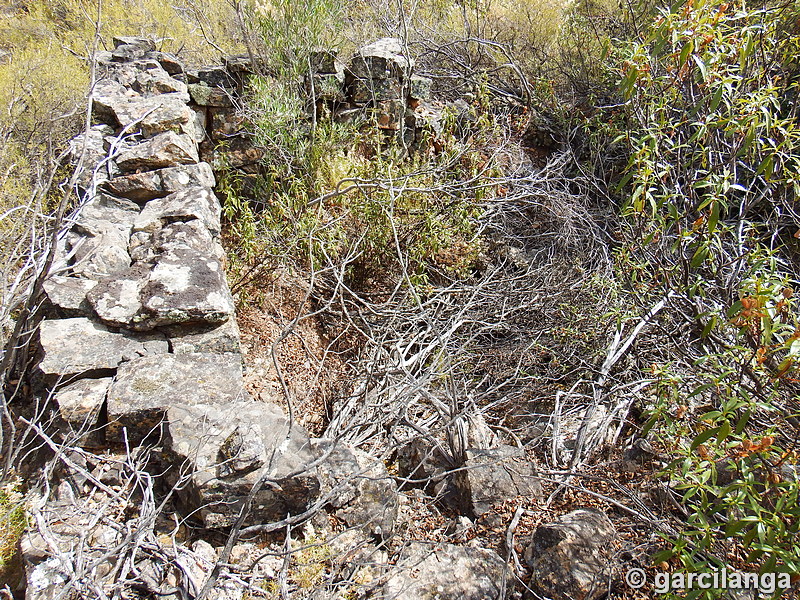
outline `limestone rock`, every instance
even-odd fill
[[[82,278],[61,276],[51,276],[44,284],[44,291],[51,306],[59,316],[91,316],[92,308],[86,297],[88,292],[98,283],[94,280]]]
[[[314,440],[314,447],[321,456],[327,456],[318,467],[323,493],[336,492],[329,504],[334,507],[336,516],[349,526],[361,528],[367,534],[387,538],[391,536],[397,516],[398,504],[397,486],[387,472],[384,464],[379,460],[349,445],[337,444],[331,440]]]
[[[122,428],[126,428],[129,440],[140,441],[159,428],[169,407],[178,405],[208,407],[216,407],[220,411],[232,406],[242,393],[242,373],[241,358],[237,355],[197,354],[146,356],[125,363],[121,365],[107,395],[108,438],[121,439]],[[198,413],[195,417],[204,422],[204,417]]]
[[[203,187],[212,188],[215,184],[214,175],[209,163],[199,163],[195,165],[186,165],[155,170],[147,172],[116,177],[106,182],[103,188],[112,194],[138,202],[144,202],[192,187]]]
[[[45,320],[40,325],[40,342],[43,352],[43,357],[39,367],[45,375],[60,376],[67,376],[101,370],[115,369],[121,363],[143,355],[167,353],[168,347],[166,340],[161,334],[137,335],[127,332],[114,333],[103,325],[84,318],[69,318],[71,319]]]
[[[464,507],[477,517],[486,513],[495,503],[521,496],[531,497],[541,495],[541,485],[536,478],[537,472],[535,466],[527,460],[523,451],[515,447],[503,445],[490,449],[466,449],[464,469],[457,473],[456,484],[461,494]]]
[[[199,160],[196,147],[191,137],[187,135],[181,135],[169,130],[121,152],[116,160],[120,169],[130,172],[139,169],[149,170],[188,164],[196,164]]]
[[[486,549],[451,545],[436,546],[413,541],[403,549],[395,567],[390,571],[389,578],[384,587],[385,598],[401,598],[405,600],[428,600],[434,597],[438,600],[485,600],[499,597],[504,572],[506,566],[503,560],[494,552]],[[510,573],[507,578],[514,578]]]
[[[532,569],[531,586],[542,594],[554,600],[597,600],[608,593],[608,578],[611,566],[610,545],[616,536],[616,529],[604,513],[595,509],[579,509],[561,517],[554,522],[540,526],[536,531],[530,544],[525,553],[525,559]]]

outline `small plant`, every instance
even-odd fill
[[[28,524],[23,497],[19,490],[20,486],[20,481],[9,481],[0,488],[0,582],[14,568],[17,557],[19,540]]]

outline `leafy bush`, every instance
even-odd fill
[[[674,556],[688,570],[727,565],[766,571],[798,572],[796,455],[789,431],[797,429],[795,393],[799,331],[793,289],[798,278],[794,266],[795,203],[800,181],[800,133],[796,125],[796,51],[799,41],[794,6],[769,4],[758,7],[711,0],[690,0],[659,10],[643,38],[613,45],[609,64],[625,95],[615,114],[601,113],[605,133],[618,132],[606,151],[625,146],[631,159],[619,184],[628,228],[616,258],[633,300],[644,305],[665,298],[673,309],[663,330],[673,354],[652,365],[658,396],[647,425],[675,458],[666,470],[687,509],[686,527],[659,559]]]

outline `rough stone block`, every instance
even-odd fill
[[[68,319],[46,320],[41,323],[39,333],[43,357],[38,367],[45,375],[66,377],[96,371],[116,369],[122,362],[153,354],[165,354],[168,350],[168,344],[165,337],[161,334],[137,335],[130,332],[113,332],[103,325],[84,318],[72,318]]]

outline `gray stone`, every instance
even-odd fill
[[[82,169],[78,175],[78,184],[85,190],[91,190],[114,175],[117,171],[116,164],[109,159],[105,140],[106,136],[113,134],[113,130],[110,126],[102,124],[93,126],[86,134],[80,134],[71,140],[69,144],[70,152],[70,160],[76,165],[83,155]]]
[[[541,483],[536,479],[537,471],[533,463],[527,460],[524,451],[512,446],[502,445],[491,449],[466,449],[464,469],[457,473],[455,481],[463,500],[464,508],[470,511],[474,516],[478,517],[488,512],[495,503],[521,496],[530,497],[537,497],[541,495]]]
[[[196,146],[191,137],[187,135],[180,135],[172,131],[168,131],[129,148],[120,153],[116,161],[121,170],[132,171],[139,169],[149,170],[188,164],[194,164],[199,162]]]
[[[86,297],[88,292],[98,283],[94,280],[74,277],[58,276],[51,276],[43,285],[48,301],[60,316],[88,316],[92,314],[92,308]]]
[[[256,483],[264,477],[264,483],[254,498],[246,524],[265,523],[303,512],[311,506],[319,495],[319,481],[309,466],[314,459],[307,434],[300,426],[291,424],[280,408],[272,404],[244,400],[226,405],[212,404],[172,405],[166,414],[170,425],[167,449],[176,455],[178,463],[189,460],[194,467],[191,492],[187,499],[190,509],[197,509],[206,527],[229,527],[236,521],[243,505]]]
[[[197,219],[214,235],[219,235],[221,228],[221,207],[213,191],[207,188],[192,187],[149,202],[137,217],[133,225],[133,232],[147,232],[154,233],[167,224],[177,221],[187,222]]]
[[[131,260],[127,250],[128,236],[121,233],[117,227],[112,224],[102,224],[88,231],[72,232],[67,236],[67,246],[73,258],[71,266],[72,273],[76,275],[97,280],[123,272],[129,268]]]
[[[129,252],[134,261],[153,263],[157,262],[159,256],[166,252],[176,250],[182,247],[189,247],[201,253],[215,257],[220,261],[224,255],[224,251],[203,223],[198,218],[185,221],[176,221],[153,231],[143,231],[135,232],[130,238]]]
[[[145,56],[147,52],[147,48],[132,44],[121,44],[114,49],[111,54],[111,60],[117,62],[127,62],[139,59]]]
[[[534,534],[531,543],[525,552],[525,559],[532,569],[531,587],[553,600],[596,600],[608,594],[608,581],[612,566],[611,555],[611,545],[617,534],[612,523],[604,513],[595,509],[579,509],[561,517],[554,522],[540,526]]]
[[[192,187],[203,187],[212,188],[215,184],[215,179],[211,166],[207,163],[199,163],[195,165],[184,165],[117,177],[106,182],[102,188],[110,193],[141,203]]]
[[[168,326],[164,330],[169,340],[172,353],[179,354],[201,352],[218,354],[225,353],[240,353],[240,333],[235,318],[231,318],[220,325],[214,326]]]
[[[231,98],[230,92],[224,88],[209,86],[201,83],[189,85],[189,91],[192,101],[198,105],[202,106],[219,107],[231,107],[233,104]]]
[[[76,221],[76,229],[90,231],[110,225],[125,235],[129,235],[131,228],[141,209],[138,205],[126,199],[121,199],[105,194],[99,194],[80,208]]]
[[[112,38],[112,42],[115,49],[125,45],[133,46],[140,48],[146,52],[152,52],[156,50],[156,45],[154,40],[146,38],[127,36],[116,36]]]
[[[131,260],[127,250],[133,221],[139,213],[139,207],[130,201],[101,194],[82,206],[78,213],[76,222],[67,238],[67,244],[73,255],[73,263],[71,267],[74,274],[96,279],[122,272],[130,266]]]
[[[97,81],[92,89],[91,97],[93,114],[99,119],[111,126],[115,127],[120,126],[115,111],[115,107],[124,102],[129,98],[137,96],[134,92],[128,89],[116,80],[105,78]]]
[[[400,79],[411,71],[414,62],[404,55],[404,49],[401,40],[394,38],[383,38],[359,49],[352,59],[348,67],[349,71],[355,78],[366,79]]]
[[[151,59],[156,60],[167,73],[171,75],[177,75],[184,72],[184,68],[178,57],[172,54],[158,51],[152,51],[147,53],[145,57]]]
[[[208,232],[204,248],[194,247],[180,238],[185,233],[189,240],[197,240],[196,231],[205,231],[202,226],[176,222],[154,237],[158,240],[163,232],[168,241],[159,242],[151,263],[139,262],[123,273],[99,283],[88,295],[89,301],[99,317],[108,324],[139,330],[148,330],[157,327],[184,323],[217,324],[227,321],[234,315],[234,304],[225,280],[222,264],[217,256],[208,252],[215,248]]]
[[[168,343],[161,334],[137,335],[127,332],[114,333],[103,325],[84,318],[70,318],[68,319],[46,320],[41,323],[39,331],[43,357],[39,365],[40,370],[46,375],[59,376],[68,376],[102,370],[116,369],[120,363],[138,357],[153,354],[165,354],[168,350]]]
[[[391,100],[399,102],[403,95],[401,86],[398,80],[394,79],[356,79],[351,82],[348,88],[348,96],[351,101],[357,104],[365,104],[371,102],[377,102]]]
[[[390,537],[393,532],[398,509],[398,499],[397,486],[386,470],[383,462],[349,445],[328,440],[314,440],[313,445],[321,457],[326,456],[317,468],[320,475],[322,494],[334,493],[329,505],[335,508],[334,514],[350,527],[358,527],[368,534],[386,538]]]
[[[425,101],[430,99],[433,81],[429,78],[415,75],[410,78],[409,93],[409,97],[419,101]]]
[[[142,302],[141,298],[142,290],[148,281],[151,265],[139,263],[122,272],[118,273],[115,277],[104,280],[89,293],[87,297],[95,313],[103,322],[112,326],[130,327],[142,313]]]
[[[71,436],[78,435],[78,439],[74,442],[84,446],[93,445],[99,436],[99,431],[91,431],[97,428],[101,410],[105,402],[107,392],[113,380],[111,377],[96,379],[82,379],[58,389],[54,395],[61,416],[70,429]]]
[[[221,323],[231,318],[235,309],[232,297],[226,283],[222,265],[216,257],[189,247],[183,247],[163,253],[150,273],[148,280],[141,293],[143,313],[142,317],[138,317],[133,325],[134,329],[150,329],[154,327],[182,323]]]
[[[396,564],[389,573],[389,578],[384,586],[384,598],[411,600],[484,600],[499,598],[506,564],[495,552],[481,548],[463,547],[448,544],[436,545],[412,542],[404,547]],[[509,581],[513,580],[513,574],[507,574]]]
[[[197,354],[167,354],[159,356],[146,356],[121,364],[107,395],[108,438],[120,439],[124,427],[130,440],[141,441],[153,431],[157,431],[170,406],[182,405],[201,406],[215,406],[222,410],[233,405],[236,400],[241,398],[243,391],[241,358],[237,355]],[[202,415],[195,415],[203,421]]]
[[[126,98],[112,103],[112,109],[115,117],[120,126],[126,128],[133,132],[140,130],[145,137],[152,137],[160,133],[168,131],[180,133],[190,133],[195,113],[187,106],[188,96],[178,93],[164,93],[158,96]]]
[[[162,68],[141,71],[137,74],[135,82],[131,87],[136,91],[144,95],[176,94],[178,98],[187,101],[189,91],[186,84],[173,78]]]

